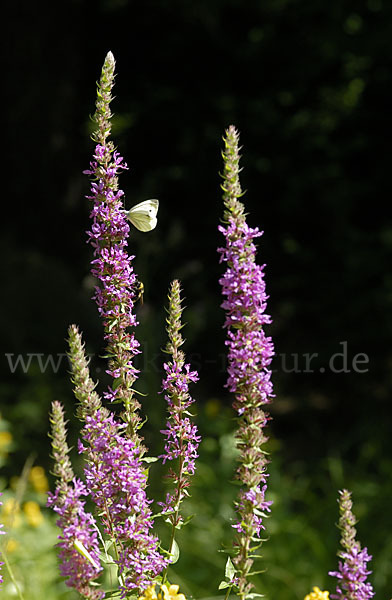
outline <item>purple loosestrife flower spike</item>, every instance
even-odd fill
[[[341,545],[343,549],[338,552],[338,557],[342,559],[339,563],[338,571],[329,572],[329,575],[336,577],[338,581],[335,594],[331,594],[331,598],[337,600],[370,600],[374,595],[372,585],[366,581],[368,575],[372,572],[367,569],[367,564],[372,558],[368,553],[366,547],[362,549],[360,543],[356,540],[355,517],[352,511],[351,493],[346,490],[340,491],[339,506],[340,513],[339,526],[341,533]]]
[[[226,263],[226,271],[220,281],[224,298],[222,306],[227,313],[224,325],[227,329],[228,363],[228,374],[227,387],[235,396],[233,406],[237,414],[238,425],[236,434],[237,446],[240,452],[236,477],[243,484],[236,503],[238,520],[233,526],[236,531],[233,562],[236,569],[236,587],[241,598],[245,598],[253,586],[248,580],[253,562],[252,553],[256,546],[251,547],[253,542],[261,543],[260,530],[264,528],[262,520],[270,509],[271,502],[265,500],[267,477],[266,469],[268,462],[263,445],[268,439],[263,431],[270,417],[263,411],[262,406],[269,403],[273,397],[269,366],[274,353],[271,339],[264,334],[263,326],[271,323],[271,318],[265,313],[267,297],[265,290],[263,267],[256,264],[256,247],[253,240],[263,234],[257,228],[253,229],[247,225],[244,205],[239,200],[242,194],[239,178],[239,136],[234,126],[229,126],[225,139],[223,183],[224,219],[225,226],[218,226],[227,243],[224,248],[219,248],[220,261]]]
[[[68,455],[69,451],[66,439],[66,426],[62,405],[58,402],[53,402],[50,416],[53,457],[55,461],[54,473],[58,479],[55,494],[48,493],[48,504],[59,516],[57,523],[62,532],[59,537],[58,547],[60,548],[59,557],[61,562],[60,569],[61,575],[67,578],[66,584],[79,592],[83,598],[90,600],[97,600],[104,597],[104,592],[100,589],[91,585],[103,569],[99,563],[99,549],[95,521],[92,515],[86,512],[84,508],[85,503],[81,498],[88,494],[85,486],[79,479],[75,478]],[[77,544],[82,544],[89,554],[91,561],[84,557],[77,548]]]
[[[132,264],[133,257],[127,254],[127,238],[129,234],[129,227],[122,201],[123,191],[118,188],[118,174],[128,167],[115,149],[112,141],[108,141],[111,129],[111,118],[110,103],[112,99],[111,92],[114,82],[114,70],[115,62],[111,51],[106,57],[97,91],[96,111],[94,117],[97,127],[92,137],[97,144],[90,168],[84,172],[92,177],[91,194],[87,197],[94,203],[91,214],[92,222],[91,229],[88,233],[89,240],[94,250],[91,272],[99,281],[94,297],[103,321],[108,363],[108,372],[115,381],[104,396],[111,401],[121,402],[124,407],[123,418],[127,424],[129,435],[139,444],[140,440],[137,432],[141,425],[141,420],[138,412],[140,405],[136,398],[132,387],[139,373],[133,364],[133,359],[140,352],[139,343],[129,328],[138,325],[132,309],[139,293],[136,289],[136,277]]]
[[[168,418],[165,429],[160,431],[165,435],[165,453],[159,457],[165,462],[177,460],[177,468],[169,470],[167,477],[172,481],[174,489],[173,494],[167,494],[165,503],[160,503],[163,513],[168,513],[168,519],[172,526],[172,534],[169,549],[172,550],[175,531],[181,524],[183,520],[179,510],[181,502],[187,496],[191,477],[195,471],[195,461],[198,456],[197,451],[201,438],[197,434],[197,427],[191,421],[189,417],[189,408],[194,401],[191,397],[188,390],[189,383],[198,381],[198,372],[190,370],[190,365],[185,363],[185,355],[180,349],[184,341],[181,334],[182,325],[181,318],[183,309],[181,305],[182,301],[180,284],[178,280],[174,280],[171,285],[169,296],[169,304],[167,322],[167,331],[169,340],[166,346],[166,353],[171,355],[171,361],[165,362],[164,367],[166,375],[162,383],[162,387],[168,407]]]
[[[85,469],[86,483],[92,498],[100,512],[105,533],[115,542],[115,561],[118,565],[121,597],[125,598],[129,592],[141,593],[148,587],[167,565],[168,561],[159,552],[159,541],[151,532],[153,520],[145,490],[147,483],[146,469],[141,460],[142,448],[125,434],[126,424],[116,421],[113,415],[98,409],[94,415],[87,415],[82,435],[87,447],[79,442],[79,451],[84,453],[87,459]]]

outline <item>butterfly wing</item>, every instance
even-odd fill
[[[136,205],[129,210],[127,216],[130,222],[139,230],[143,232],[150,231],[156,227],[157,223],[157,214],[159,206],[159,201],[156,199],[151,199],[142,202]]]

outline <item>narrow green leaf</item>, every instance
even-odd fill
[[[230,583],[229,583],[225,581],[221,581],[218,588],[220,590],[225,589],[229,587],[230,587]]]
[[[74,548],[93,565],[94,568],[99,568],[99,566],[85,547],[81,541],[76,538],[75,537],[73,544]]]
[[[193,518],[195,515],[193,514],[191,515],[190,515],[182,522],[182,526],[184,526],[188,524]]]
[[[262,570],[256,571],[253,571],[248,573],[247,575],[248,577],[264,573],[266,572],[266,569]]]

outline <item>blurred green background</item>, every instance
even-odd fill
[[[223,242],[216,228],[223,213],[220,197],[221,135],[233,122],[241,132],[244,199],[250,224],[266,231],[259,244],[259,261],[266,264],[266,280],[273,325],[268,329],[275,343],[274,379],[276,398],[271,408],[269,498],[275,501],[260,565],[268,570],[257,580],[257,590],[279,600],[302,599],[314,584],[332,591],[333,582],[326,573],[337,565],[337,491],[344,486],[352,490],[360,539],[373,556],[371,578],[378,596],[385,597],[392,591],[392,519],[389,500],[392,493],[391,382],[392,227],[390,162],[392,69],[392,3],[381,0],[254,0],[144,0],[72,0],[50,4],[17,2],[4,5],[5,38],[3,89],[7,110],[5,126],[1,250],[1,297],[0,424],[1,488],[5,490],[2,517],[10,531],[9,557],[29,599],[70,600],[76,596],[59,582],[53,545],[57,534],[51,514],[43,509],[44,521],[36,517],[46,498],[29,477],[17,480],[29,455],[49,475],[48,408],[54,398],[66,404],[72,444],[76,444],[78,428],[65,354],[67,325],[78,322],[92,358],[92,373],[105,388],[101,326],[92,300],[93,282],[89,275],[90,250],[84,233],[88,226],[88,180],[81,172],[88,166],[93,147],[89,114],[94,113],[95,87],[106,52],[111,49],[117,61],[113,137],[131,169],[120,177],[127,207],[152,196],[160,198],[159,227],[148,235],[133,231],[130,246],[136,270],[145,285],[144,305],[140,307],[138,337],[143,345],[139,390],[149,393],[144,403],[146,442],[152,453],[160,452],[164,406],[159,391],[164,340],[164,306],[170,280],[180,277],[186,298],[186,351],[191,364],[200,371],[200,382],[194,389],[203,444],[188,512],[198,514],[180,536],[182,554],[172,576],[187,595],[197,598],[216,596],[226,557],[217,551],[231,539],[230,521],[236,488],[228,483],[234,468],[231,399],[225,388],[225,351],[219,280],[222,271],[215,248]],[[8,519],[6,502],[17,494],[21,503],[20,518]],[[156,466],[151,470],[151,494],[161,497],[160,473]],[[5,599],[14,597],[12,583],[3,589]],[[304,355],[316,354],[308,368]],[[352,363],[359,353],[363,363]]]

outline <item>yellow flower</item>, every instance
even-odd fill
[[[45,493],[49,490],[49,486],[47,478],[44,471],[43,467],[39,466],[35,466],[31,468],[29,475],[29,479],[33,486],[36,491]]]
[[[26,519],[29,525],[33,527],[38,527],[43,523],[44,518],[41,512],[40,506],[35,501],[29,501],[24,504],[23,509]]]
[[[174,584],[168,586],[165,584],[160,587],[160,591],[157,596],[155,589],[155,584],[153,584],[144,591],[143,595],[138,598],[138,600],[186,600],[185,594],[178,594],[179,586]]]
[[[143,593],[144,594],[137,599],[139,600],[157,600],[157,595],[155,591],[155,584],[153,584],[147,588]]]
[[[186,600],[186,598],[184,594],[178,594],[179,586],[179,585],[172,584],[167,587],[167,585],[162,585],[161,588],[161,593],[158,594],[158,600]]]
[[[314,588],[313,586],[313,591],[304,598],[304,600],[329,600],[329,592],[327,591],[321,591],[319,587],[315,586]]]

